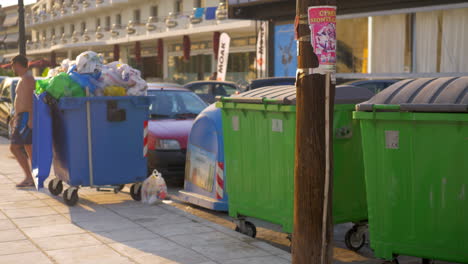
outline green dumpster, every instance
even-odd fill
[[[230,216],[239,220],[236,230],[255,237],[256,230],[253,224],[245,221],[244,217],[256,218],[280,225],[285,232],[291,233],[293,229],[294,169],[295,138],[296,130],[296,88],[292,86],[277,86],[257,89],[233,97],[221,98],[217,104],[222,110],[222,114],[225,154],[225,170],[229,176],[226,183],[229,196],[228,204]],[[333,214],[335,223],[353,222],[357,224],[347,234],[347,246],[356,250],[364,246],[367,215],[367,210],[359,124],[351,118],[356,103],[362,102],[372,97],[373,93],[364,88],[352,86],[338,86],[336,90],[334,121],[334,149],[335,157]]]
[[[369,215],[369,226],[371,246],[374,250],[376,257],[395,261],[398,255],[407,255],[423,258],[468,263],[468,99],[468,77],[451,78],[425,78],[401,81],[391,86],[368,101],[357,106],[354,118],[360,121],[361,128]]]

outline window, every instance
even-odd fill
[[[60,31],[60,36],[62,36],[65,32],[65,27],[63,26],[61,26]]]
[[[140,9],[136,9],[135,11],[134,9],[133,16],[133,22],[137,24],[140,24],[141,22],[141,14]]]
[[[214,92],[215,96],[230,96],[236,93],[237,89],[234,87],[229,85],[223,84],[219,84],[215,86]]]
[[[181,0],[177,0],[175,3],[175,13],[179,14],[179,13],[183,12],[183,1]]]
[[[85,34],[84,33],[86,29],[86,22],[82,22],[81,25],[81,34]]]
[[[211,84],[200,84],[202,85],[197,85],[190,87],[190,90],[197,94],[206,95],[210,94],[210,92]]]
[[[38,31],[37,30],[35,36],[36,34],[36,42],[40,40],[40,32]]]
[[[51,31],[51,36],[55,36],[56,34],[55,35],[56,31],[55,33],[55,28],[52,28]]]
[[[205,1],[203,0],[194,0],[194,7],[196,8],[205,7]]]
[[[362,18],[338,19],[336,28],[337,32],[337,73],[367,73],[368,57],[368,17]]]
[[[73,24],[70,25],[70,31],[72,35],[75,31],[75,25]]]
[[[106,16],[105,21],[105,29],[108,30],[110,29],[111,25],[111,18],[110,16]]]
[[[117,27],[120,27],[122,24],[122,19],[121,14],[117,14],[115,19],[115,23]]]
[[[152,6],[151,9],[151,15],[153,18],[157,18],[158,16],[158,6]]]
[[[42,38],[46,39],[45,38],[47,37],[47,33],[46,30],[43,30],[42,34]]]
[[[96,20],[96,29],[101,26],[101,20],[102,19],[98,18]]]

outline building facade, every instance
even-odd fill
[[[27,45],[27,55],[33,59],[44,59],[56,64],[66,58],[72,59],[85,50],[92,50],[102,54],[106,62],[118,59],[140,69],[147,80],[176,81],[180,83],[207,78],[215,71],[216,63],[214,56],[213,39],[216,32],[226,32],[231,36],[231,43],[227,80],[238,81],[255,77],[254,63],[256,36],[256,22],[249,20],[228,20],[224,1],[213,0],[48,0],[39,0],[26,16],[27,31],[31,31],[31,39]],[[187,49],[190,54],[187,58]]]
[[[384,0],[351,0],[343,1],[337,0],[337,78],[345,79],[366,78],[401,78],[451,76],[463,76],[468,75],[468,43],[468,5],[467,1],[449,0],[442,1],[430,0],[405,1],[401,0],[392,1]],[[295,76],[295,71],[297,67],[296,54],[296,42],[294,38],[294,0],[265,1],[261,0],[229,0],[231,17],[255,19],[262,19],[271,21],[269,29],[272,33],[269,45],[274,48],[270,48],[270,76]]]
[[[19,36],[18,21],[18,6],[14,5],[16,6],[0,7],[0,64],[6,63],[8,58],[4,57],[7,54],[17,53],[18,49],[18,40]],[[24,6],[26,13],[33,5]],[[31,38],[30,32],[27,32],[26,37],[29,41]]]

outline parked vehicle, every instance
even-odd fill
[[[295,85],[295,81],[296,81],[295,77],[271,77],[269,78],[264,78],[252,80],[245,88],[244,90],[251,90],[263,87],[269,86],[290,85]]]
[[[194,120],[201,111],[207,107],[207,104],[194,93],[189,90],[176,85],[168,85],[154,84],[150,83],[148,86],[148,94],[151,98],[150,109],[150,116],[151,120],[148,126],[149,131],[148,138],[148,167],[150,171],[156,169],[161,172],[164,176],[171,175],[173,176],[178,175],[182,181],[185,168],[187,141]]]
[[[16,86],[20,78],[16,77],[7,77],[1,82],[0,87],[0,130],[5,133],[8,132],[9,122],[12,114],[14,98],[15,98],[15,92]]]
[[[361,80],[358,80],[350,81],[343,84],[350,85],[352,85],[362,87],[364,87],[368,89],[375,94],[376,94],[393,84],[401,80],[398,79],[365,79]]]
[[[192,91],[202,98],[206,103],[210,104],[215,102],[216,96],[223,96],[225,97],[240,93],[241,89],[237,84],[232,82],[216,81],[196,81],[188,83],[183,86]]]

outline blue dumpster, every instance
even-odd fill
[[[71,186],[62,194],[67,205],[74,205],[78,200],[78,188],[87,186],[98,188],[108,187],[118,191],[126,184],[133,183],[131,190],[132,199],[141,200],[141,181],[145,180],[147,175],[147,160],[144,153],[145,125],[149,116],[149,97],[137,97],[126,96],[122,97],[96,97],[74,98],[61,98],[52,113],[53,117],[53,166],[57,178],[49,183],[49,189],[53,195],[61,194],[62,180]]]
[[[52,120],[50,106],[45,102],[48,98],[47,92],[40,95],[34,95],[33,102],[33,125],[34,129],[32,151],[32,172],[35,183],[37,189],[43,188],[43,182],[49,177],[52,161]]]
[[[179,198],[184,201],[190,203],[206,208],[218,211],[228,211],[227,196],[225,183],[224,166],[224,153],[221,112],[217,107],[213,104],[200,113],[194,122],[189,137],[187,151],[184,190],[179,191]]]

